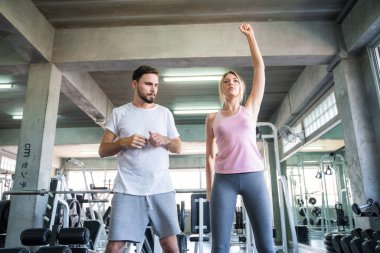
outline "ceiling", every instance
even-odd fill
[[[119,26],[136,26],[176,24],[215,23],[261,21],[281,21],[286,20],[299,21],[322,20],[332,20],[336,19],[348,0],[336,0],[332,1],[320,0],[240,0],[236,1],[222,0],[162,0],[158,1],[152,0],[33,0],[36,6],[44,15],[54,27],[61,28],[96,27]]]
[[[328,21],[340,19],[343,11],[353,1],[345,0],[326,1],[322,0],[242,0],[236,1],[220,0],[201,1],[197,0],[51,0],[31,0],[37,8],[56,29],[67,28],[77,28],[123,26],[142,26],[215,23],[231,22],[276,21]],[[25,96],[28,72],[27,63],[39,61],[35,59],[27,59],[21,54],[15,39],[15,34],[4,20],[0,18],[0,82],[10,81],[15,84],[11,90],[0,90],[0,129],[13,129],[21,127],[21,120],[12,120],[12,115],[21,113]],[[196,108],[217,108],[219,104],[217,81],[190,83],[167,83],[161,77],[157,102],[173,111],[177,109]],[[268,121],[279,106],[286,95],[305,67],[289,63],[289,66],[267,66],[266,71],[266,86],[264,99],[258,121]],[[132,73],[130,69],[123,71],[106,71],[90,72],[91,76],[116,107],[131,100],[133,94],[130,86]],[[94,127],[99,126],[75,105],[70,99],[61,93],[57,123],[57,127]],[[175,72],[196,72],[209,73],[216,72],[221,73],[227,69],[217,65],[212,65],[200,68],[186,69],[160,69],[162,76]],[[175,115],[176,124],[204,124],[205,115],[196,116],[187,115],[183,116]],[[249,91],[252,81],[252,66],[229,66],[238,72],[244,80]],[[19,68],[14,67],[18,62]]]

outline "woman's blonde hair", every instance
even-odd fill
[[[240,103],[242,102],[244,97],[245,91],[245,84],[243,80],[235,71],[231,70],[223,74],[223,75],[219,83],[219,95],[222,107],[224,105],[225,101],[225,96],[223,95],[222,88],[223,83],[224,79],[228,74],[232,74],[233,75],[239,80],[240,86],[240,92],[239,90],[240,100],[239,98]]]

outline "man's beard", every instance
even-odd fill
[[[138,90],[137,89],[137,93],[141,100],[142,99],[145,103],[152,104],[154,101],[154,95],[152,98],[148,98],[148,96],[143,94]]]

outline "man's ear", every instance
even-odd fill
[[[132,84],[131,82],[132,88],[136,89],[137,87],[137,81],[136,80],[132,80]]]

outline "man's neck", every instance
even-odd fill
[[[138,108],[147,109],[152,108],[157,104],[153,103],[146,103],[145,101],[134,99],[132,102],[133,105]]]

